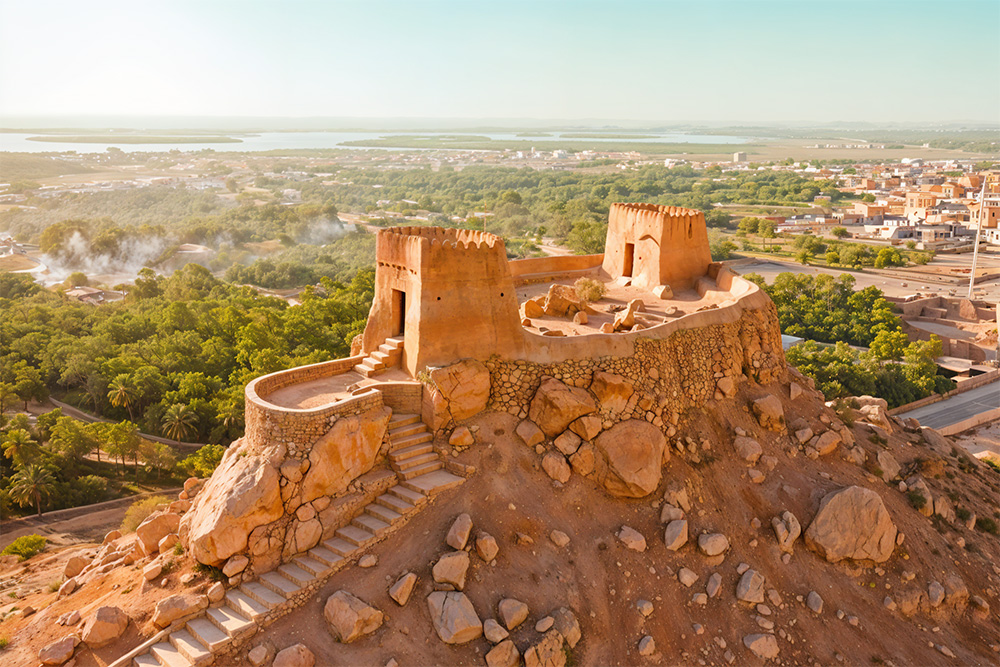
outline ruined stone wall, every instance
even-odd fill
[[[553,377],[571,386],[588,387],[596,370],[622,376],[633,384],[635,391],[623,410],[614,414],[603,414],[604,428],[628,419],[642,419],[668,431],[684,411],[704,405],[708,400],[720,396],[720,381],[729,378],[735,387],[745,377],[765,385],[782,378],[785,372],[785,362],[775,306],[768,299],[760,308],[744,309],[736,320],[689,329],[681,329],[662,339],[638,337],[635,341],[633,354],[575,358],[548,363],[491,358],[486,364],[491,376],[490,409],[508,412],[522,418],[527,417],[529,404],[544,376]]]

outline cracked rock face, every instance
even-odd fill
[[[857,486],[852,486],[831,493],[823,498],[816,516],[806,531],[804,537],[807,546],[831,562],[838,562],[845,559],[884,562],[890,557],[895,546],[897,530],[879,495],[875,491]]]

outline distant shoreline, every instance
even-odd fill
[[[44,135],[25,138],[29,141],[58,143],[115,144],[203,144],[243,143],[242,139],[226,136],[160,136],[124,135],[120,136],[94,135],[67,136],[62,135]]]

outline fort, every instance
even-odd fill
[[[199,561],[224,568],[234,581],[262,574],[332,539],[352,544],[376,534],[385,524],[372,509],[372,521],[352,519],[352,514],[392,493],[413,501],[459,483],[468,472],[430,442],[486,409],[507,412],[536,426],[552,439],[571,428],[590,447],[602,434],[628,422],[630,437],[655,438],[637,424],[671,438],[688,410],[734,394],[742,382],[770,384],[786,374],[775,308],[764,293],[710,258],[703,213],[691,210],[642,204],[616,204],[611,207],[605,255],[549,257],[508,262],[503,239],[485,232],[431,227],[402,227],[379,230],[374,300],[364,334],[354,341],[351,357],[278,372],[254,380],[246,387],[246,430],[183,521],[182,532]],[[597,446],[577,467],[611,492],[646,495],[615,466],[616,453]],[[604,295],[589,302],[572,285],[583,277],[604,285]],[[572,458],[552,464],[569,470]]]

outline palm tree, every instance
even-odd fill
[[[129,413],[130,421],[134,421],[132,406],[135,402],[135,389],[123,375],[118,375],[109,386],[108,398],[113,406],[118,407],[126,407]]]
[[[49,468],[40,464],[31,464],[19,469],[12,478],[12,484],[9,490],[9,496],[23,508],[34,504],[37,510],[38,516],[42,516],[41,503],[43,498],[48,499],[54,491],[55,477]]]
[[[17,428],[8,432],[3,445],[4,456],[11,460],[15,466],[23,466],[31,456],[37,452],[37,444],[31,437],[27,430]]]
[[[197,415],[189,406],[181,404],[173,404],[165,413],[162,421],[163,431],[166,436],[175,440],[182,441],[197,432],[195,426],[198,418]]]

